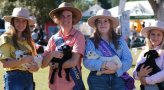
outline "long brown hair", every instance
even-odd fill
[[[20,49],[20,47],[17,40],[18,40],[18,36],[17,31],[15,28],[14,23],[14,19],[16,18],[12,18],[10,23],[11,25],[7,31],[4,33],[9,35],[12,36],[12,40],[14,43],[13,44],[16,49]],[[32,39],[30,30],[28,22],[25,29],[22,33],[22,37],[23,35],[24,37],[27,42],[31,47],[34,53],[35,51],[35,49],[34,44]]]
[[[109,20],[110,26],[110,30],[109,28],[108,34],[109,38],[108,36],[110,43],[111,41],[114,45],[115,49],[118,49],[119,47],[119,43],[118,39],[120,38],[120,35],[116,34],[114,27],[113,29],[113,24],[111,20]],[[98,45],[100,41],[101,37],[100,33],[97,27],[97,25],[98,19],[95,20],[95,25],[96,27],[94,31],[93,36],[92,36],[94,41],[95,47],[98,48]]]

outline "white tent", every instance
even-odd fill
[[[126,2],[124,11],[129,10],[130,10],[130,16],[153,16],[154,14],[152,9],[148,1],[129,1],[131,2]],[[113,16],[118,17],[118,6],[117,6],[115,7],[114,7],[110,9],[109,10]]]
[[[82,15],[84,16],[82,17],[87,17],[94,16],[97,12],[98,10],[103,9],[102,7],[97,4],[94,5],[88,9],[89,10],[84,11]]]

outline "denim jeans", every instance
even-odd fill
[[[144,86],[145,88],[145,90],[159,90],[158,86],[156,85],[148,85]]]
[[[18,70],[15,70],[11,71],[7,71],[4,75],[4,79],[3,77],[4,81],[4,85],[5,83],[4,90],[33,90],[34,86],[33,77],[32,73],[25,71]]]
[[[118,77],[114,74],[110,75],[112,74],[108,75],[110,74],[103,74],[99,76],[96,75],[96,72],[92,71],[92,73],[91,71],[88,77],[88,82],[89,90],[125,90],[125,81],[120,77]]]

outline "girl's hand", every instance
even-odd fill
[[[58,63],[50,63],[49,66],[53,69],[59,68],[58,67]]]
[[[52,57],[60,58],[60,60],[63,56],[63,53],[60,51],[52,51],[51,53]]]
[[[31,62],[28,68],[28,71],[33,72],[34,72],[38,71],[39,67],[36,62],[32,62],[32,64]]]
[[[142,77],[141,79],[140,77],[140,81],[142,85],[146,85],[147,84],[145,78],[146,77]]]
[[[101,74],[112,74],[116,72],[116,70],[115,70],[110,66],[114,66],[115,64],[114,65],[113,62],[106,61],[104,62],[103,63],[101,69]],[[112,64],[113,64],[113,65],[112,65]]]
[[[140,70],[137,74],[139,78],[145,77],[148,76],[149,73],[152,72],[152,68],[149,67],[151,66],[148,66],[144,68],[144,65],[142,65]]]
[[[111,62],[113,61],[108,61],[106,64],[105,69],[109,69],[114,70],[116,71],[118,68],[116,64],[117,63]]]
[[[28,63],[29,63],[33,62],[33,58],[34,60],[33,56],[29,55],[27,56],[22,59],[23,63],[23,64]]]
[[[101,71],[101,74],[113,74],[117,71],[113,70],[112,70],[108,68],[109,69],[105,69]]]

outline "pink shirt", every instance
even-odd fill
[[[77,30],[76,30],[73,28],[68,36],[64,36],[64,38],[62,33],[61,30],[58,32],[59,36],[62,36],[64,41],[65,41],[66,44],[70,46],[73,46],[73,48],[72,52],[78,53],[82,55],[82,56],[84,55],[85,45],[85,39],[81,32]],[[71,81],[67,81],[65,78],[66,75],[64,70],[62,70],[62,78],[58,77],[58,74],[57,76],[58,71],[57,71],[55,76],[54,79],[54,83],[52,84],[49,83],[49,88],[52,90],[73,90],[74,84],[75,86],[74,82],[70,76]],[[44,54],[45,55],[50,51],[52,51],[56,49],[56,47],[53,37],[52,39],[53,35],[50,39],[46,48],[46,50]],[[52,68],[50,68],[49,73],[49,80],[52,72]],[[79,60],[79,64],[78,67],[80,71],[80,69],[81,60],[82,58]]]
[[[156,62],[156,63],[161,70],[161,71],[151,76],[146,77],[146,82],[149,84],[154,84],[164,81],[164,50],[160,55],[160,57],[155,60]],[[138,80],[139,80],[138,76],[137,75],[136,69],[140,63],[141,63],[145,62],[146,58],[144,56],[143,58],[144,52],[144,50],[140,55],[137,61],[137,63],[133,73],[133,77]],[[159,48],[156,48],[156,49],[158,52],[158,54],[160,50],[159,49]]]

